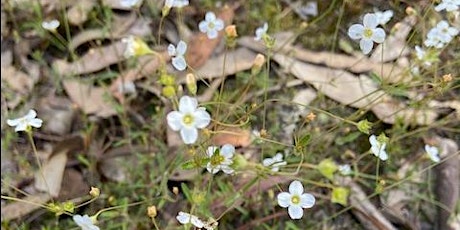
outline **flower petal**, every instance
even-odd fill
[[[207,33],[207,35],[209,39],[214,39],[218,37],[218,31],[214,29],[210,30],[208,30]]]
[[[224,24],[223,20],[222,20],[218,18],[218,19],[215,20],[214,25],[215,30],[219,31],[223,29],[224,28]]]
[[[360,42],[360,49],[362,50],[363,54],[369,54],[372,49],[373,45],[373,41],[369,39],[361,39]]]
[[[196,128],[182,127],[182,130],[181,128],[180,133],[181,137],[185,144],[192,144],[196,142],[198,138],[198,131]]]
[[[207,112],[205,110],[202,106],[195,111],[193,115],[195,119],[195,127],[200,128],[204,128],[210,124],[211,118],[210,114]],[[202,108],[204,109],[199,109]]]
[[[196,99],[192,97],[187,96],[183,96],[180,98],[179,105],[179,111],[182,113],[189,113],[193,114],[196,109],[198,105],[198,103]]]
[[[381,28],[377,28],[373,31],[372,40],[377,43],[382,43],[385,39],[385,35],[386,37],[385,31]]]
[[[7,119],[7,124],[10,126],[17,126],[20,122],[21,119]]]
[[[16,126],[15,131],[15,132],[22,131],[26,131],[28,125],[24,122],[21,122]]]
[[[183,56],[180,56],[172,58],[172,63],[175,68],[179,71],[182,71],[186,69],[187,65],[185,60]]]
[[[303,208],[310,208],[314,206],[315,202],[316,201],[314,196],[308,193],[305,193],[301,195],[300,206]]]
[[[358,24],[353,24],[348,30],[348,36],[353,39],[361,39],[363,37],[364,27],[362,25]]]
[[[28,120],[35,118],[37,115],[36,111],[31,109],[32,110],[29,110],[28,114],[23,118],[26,118]]]
[[[182,55],[180,56],[184,55],[187,49],[187,44],[183,41],[181,39],[177,45],[177,55]]]
[[[41,119],[35,118],[29,121],[29,125],[36,128],[40,128],[42,125],[43,121]]]
[[[289,192],[294,195],[294,194],[301,195],[304,191],[304,189],[302,183],[299,181],[296,180],[292,182],[291,183],[289,187]]]
[[[176,49],[173,44],[169,44],[167,50],[168,50],[168,54],[171,56],[175,56],[176,54]]]
[[[375,135],[371,135],[369,138],[369,141],[372,146],[380,145],[379,144],[377,140]]]
[[[199,24],[199,30],[204,33],[208,33],[207,32],[209,28],[208,27],[208,22],[206,21],[201,21]]]
[[[227,174],[233,174],[234,172],[234,170],[229,166],[222,166],[222,168],[221,168],[224,173]]]
[[[290,194],[286,192],[282,192],[277,195],[277,199],[279,206],[280,206],[284,208],[289,207],[291,204],[291,194]]]
[[[369,13],[365,15],[363,19],[363,23],[364,27],[373,28],[377,27],[378,23],[378,20],[375,14],[371,13]]]
[[[235,150],[235,147],[233,145],[229,144],[225,144],[221,149],[220,154],[226,158],[229,159],[227,158],[232,158],[234,154]]]
[[[216,19],[216,15],[212,12],[207,12],[205,16],[205,20],[208,22],[214,22]]]
[[[303,210],[300,206],[294,205],[292,205],[288,207],[288,213],[292,220],[293,219],[301,219],[303,215]]]
[[[207,149],[206,153],[208,157],[212,157],[217,149],[219,148],[215,146],[209,146]]]
[[[175,131],[179,131],[183,126],[182,122],[183,116],[184,115],[177,111],[172,111],[168,113],[167,118],[167,122],[170,128]]]

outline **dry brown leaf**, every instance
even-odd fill
[[[385,40],[383,44],[378,45],[372,54],[369,60],[376,62],[386,62],[394,60],[402,56],[409,54],[410,50],[407,46],[406,41],[408,35],[417,21],[416,15],[410,15],[405,18],[394,26],[393,31],[395,31],[394,34],[390,34]]]
[[[125,59],[123,55],[126,45],[125,43],[119,41],[107,46],[92,49],[78,60],[74,62],[70,63],[63,60],[58,60],[53,63],[53,67],[58,75],[77,75],[91,73],[102,69],[111,65],[119,62]]]
[[[68,11],[67,12],[67,17],[70,24],[75,25],[81,25],[85,22],[87,21],[89,12],[93,9],[97,2],[96,0],[79,0],[81,1],[76,1],[76,4],[72,5]]]
[[[226,54],[222,54],[214,58],[209,59],[202,67],[197,70],[197,76],[206,79],[211,79],[234,74],[238,72],[246,70],[251,68],[253,61],[257,54],[251,51],[246,48],[239,48],[234,51],[229,52]],[[181,77],[178,81],[180,83],[185,83],[185,77]],[[224,59],[226,60],[224,69]],[[225,70],[225,72],[222,71]]]
[[[73,118],[75,114],[75,110],[73,106],[71,101],[67,98],[61,97],[47,96],[49,97],[42,98],[39,102],[39,106],[40,116],[44,121],[44,125],[43,129],[48,132],[56,134],[62,135],[66,134],[70,132]]]
[[[294,35],[292,32],[281,32],[274,35],[276,41],[274,50],[278,53],[294,57],[299,60],[310,63],[322,65],[337,69],[346,69],[352,72],[359,73],[363,73],[371,71],[379,75],[388,82],[395,83],[402,80],[407,81],[411,79],[403,75],[403,68],[395,64],[384,64],[370,60],[371,59],[350,56],[341,54],[337,54],[323,51],[321,52],[310,51],[297,46],[292,46]],[[255,41],[253,37],[243,37],[238,40],[238,44],[263,53],[266,49],[263,43]]]
[[[60,191],[63,175],[67,160],[67,151],[62,151],[52,155],[50,159],[44,164],[42,168],[42,172],[39,171],[35,173],[35,186],[38,190],[49,193],[53,197],[57,197]]]
[[[2,221],[6,221],[16,219],[24,216],[40,208],[39,204],[46,204],[50,199],[51,201],[51,197],[49,194],[45,193],[41,193],[33,195],[23,198],[24,202],[19,201],[15,201],[2,207],[1,210],[1,217]],[[38,205],[31,204],[34,203]]]
[[[78,171],[74,169],[70,168],[66,168],[64,172],[63,179],[61,187],[61,190],[59,194],[58,200],[63,201],[65,201],[79,197],[84,197],[82,196],[87,195],[90,190],[90,186],[84,181],[82,174]]]
[[[81,109],[87,114],[94,114],[100,117],[106,118],[116,114],[115,110],[106,99],[110,94],[106,89],[101,87],[97,87],[74,80],[66,80],[62,82],[67,93],[72,101]]]
[[[188,65],[195,69],[199,68],[204,65],[211,55],[216,47],[220,42],[224,34],[224,30],[221,30],[217,38],[213,39],[209,39],[206,34],[202,33],[197,33],[193,36],[189,42],[187,52],[185,57]],[[225,25],[229,25],[232,21],[234,16],[234,10],[230,7],[226,6],[217,16],[219,18],[223,20]]]
[[[131,35],[142,37],[152,34],[152,28],[148,25],[151,23],[151,19],[146,18],[142,17],[140,18],[136,18],[136,14],[132,13],[127,15],[127,16],[115,14],[113,16],[113,21],[112,25],[113,31],[108,32],[107,30],[102,28],[92,29],[85,30],[72,37],[72,39],[69,44],[69,49],[73,50],[79,46],[87,42],[92,40],[103,39],[107,38],[114,39],[122,38]]]
[[[124,6],[120,3],[123,1],[117,0],[103,0],[103,5],[104,5],[110,8],[115,9],[128,10],[132,10],[132,8]],[[137,4],[137,6],[138,6],[142,5],[143,1],[144,0],[139,0]]]
[[[18,92],[22,94],[27,94],[33,89],[34,83],[33,79],[23,72],[16,69],[15,67],[11,66],[2,66],[1,69],[1,78],[2,82],[5,82],[9,87]]]
[[[221,146],[226,144],[230,144],[236,147],[246,147],[250,145],[251,143],[251,131],[247,129],[235,128],[227,128],[220,130],[216,130],[216,134],[212,136],[211,141],[213,145]]]
[[[406,122],[414,122],[418,124],[424,125],[432,123],[437,118],[437,113],[433,110],[419,110],[410,108],[392,98],[375,86],[370,78],[364,75],[357,77],[346,71],[326,68],[301,62],[289,57],[278,54],[274,54],[273,59],[297,77],[312,85],[318,90],[322,92],[327,96],[343,104],[358,108],[370,109],[383,121],[391,124],[395,122],[398,117],[402,117]]]

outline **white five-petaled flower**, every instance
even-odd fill
[[[206,153],[209,158],[209,161],[207,165],[207,170],[211,173],[215,174],[221,170],[225,173],[227,174],[231,174],[235,171],[230,167],[233,163],[233,159],[232,159],[235,152],[235,148],[233,145],[229,144],[224,144],[220,150],[218,147],[212,146],[208,147]]]
[[[301,219],[303,215],[303,208],[310,208],[314,206],[315,202],[315,197],[308,193],[304,193],[304,189],[302,184],[298,180],[291,182],[289,188],[289,192],[282,192],[277,195],[278,204],[284,208],[288,208],[288,213],[291,219]]]
[[[270,167],[272,172],[278,172],[280,167],[285,165],[288,163],[285,161],[283,161],[283,156],[281,153],[277,153],[273,158],[265,158],[262,163],[266,167]]]
[[[262,25],[264,26],[258,27],[255,31],[255,36],[254,40],[258,41],[262,39],[265,34],[267,33],[268,29],[268,23],[266,22]]]
[[[136,49],[139,45],[137,44],[134,36],[130,36],[126,38],[124,38],[122,39],[122,43],[126,43],[126,47],[124,53],[124,57],[127,58],[132,57],[136,55]]]
[[[142,1],[140,0],[120,0],[120,4],[122,7],[131,8],[136,6]]]
[[[82,215],[74,215],[73,218],[74,222],[83,230],[100,230],[100,228],[93,223],[91,219],[88,215],[80,216]]]
[[[427,39],[425,40],[424,44],[428,47],[442,48],[454,38],[459,32],[459,30],[454,27],[450,27],[450,26],[447,21],[443,20],[442,20],[433,28],[429,31],[427,35]]]
[[[429,157],[432,161],[437,163],[438,162],[440,161],[439,155],[439,151],[437,147],[428,145],[425,145],[425,150],[427,153]]]
[[[340,173],[341,174],[345,176],[353,174],[352,173],[352,172],[351,168],[349,164],[345,164],[343,165],[339,165],[338,169]]]
[[[14,127],[15,125],[15,131],[17,132],[21,131],[25,131],[30,127],[40,128],[41,127],[43,122],[40,118],[36,118],[37,114],[35,110],[29,110],[29,111],[25,116],[15,119],[8,119],[7,122],[8,125]]]
[[[43,21],[41,25],[43,26],[41,27],[49,31],[54,31],[60,26],[60,22],[58,20],[54,19],[53,20],[47,21]]]
[[[439,12],[440,11],[445,10],[449,12],[453,11],[457,11],[459,9],[460,5],[460,0],[443,0],[442,2],[438,4],[435,8],[435,10]]]
[[[381,28],[376,28],[378,24],[378,19],[376,15],[371,13],[369,13],[364,16],[363,21],[363,25],[359,24],[355,24],[350,27],[348,31],[348,35],[353,39],[360,39],[360,48],[364,54],[368,54],[372,50],[374,42],[378,43],[382,43],[385,39],[385,31]]]
[[[182,224],[187,224],[189,223],[193,225],[198,228],[203,228],[205,225],[205,223],[196,216],[180,211],[176,217],[177,220]]]
[[[375,156],[380,158],[380,160],[384,161],[388,159],[388,156],[385,150],[386,146],[386,143],[382,143],[378,141],[375,135],[372,135],[369,137],[369,141],[371,145],[371,151]]]
[[[199,24],[199,30],[204,33],[206,33],[209,39],[213,39],[218,37],[218,31],[222,30],[224,27],[224,21],[216,17],[216,15],[212,12],[207,12],[205,16],[205,20],[201,21]]]
[[[165,2],[165,6],[170,8],[175,7],[180,8],[186,6],[190,5],[189,4],[189,0],[166,0]]]
[[[169,126],[175,131],[180,131],[181,137],[185,144],[191,144],[195,143],[198,138],[198,129],[202,129],[209,125],[211,118],[209,114],[204,107],[198,107],[198,103],[196,99],[188,96],[181,96],[179,103],[179,111],[172,111],[168,113],[167,118],[167,122]]]
[[[387,10],[385,11],[380,11],[374,12],[377,18],[378,24],[382,25],[382,26],[389,22],[393,16],[393,11],[391,10]]]
[[[174,47],[173,43],[168,46],[168,53],[172,58],[172,63],[175,68],[180,71],[182,71],[186,69],[187,65],[186,61],[184,57],[185,53],[187,49],[187,44],[183,41],[182,40],[178,42],[177,47]]]

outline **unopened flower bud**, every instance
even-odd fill
[[[265,56],[261,54],[257,54],[256,58],[254,60],[253,65],[251,71],[253,75],[258,74],[260,71],[265,62]]]
[[[100,193],[100,189],[95,187],[91,187],[91,189],[89,193],[92,197],[99,197]]]
[[[236,38],[238,36],[237,32],[236,27],[235,25],[230,25],[225,28],[225,35],[229,38]]]
[[[155,205],[151,205],[153,206],[149,206],[147,209],[147,213],[149,217],[154,218],[157,216],[157,210]]]
[[[197,86],[196,79],[194,75],[195,74],[189,73],[186,76],[186,84],[187,88],[192,95],[196,95],[197,90]]]
[[[405,11],[407,15],[415,15],[417,13],[415,9],[409,6],[409,7],[406,8]]]
[[[176,95],[176,91],[174,87],[172,86],[165,86],[164,88],[163,86],[162,93],[165,97],[170,98],[174,97]]]
[[[179,190],[178,187],[174,186],[172,190],[175,195],[178,195],[179,194]]]

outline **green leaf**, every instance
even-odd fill
[[[184,194],[187,200],[189,200],[191,202],[193,201],[191,192],[186,183],[181,183],[181,187],[182,191]]]
[[[371,79],[378,83],[380,85],[382,84],[382,80],[380,76],[373,72],[371,72],[369,76],[371,77]]]
[[[308,145],[311,138],[311,135],[310,134],[306,134],[300,138],[296,144],[297,146],[302,147],[306,147]]]
[[[344,206],[347,206],[348,202],[347,203],[348,197],[350,192],[348,188],[342,187],[334,187],[332,191],[331,198],[331,202],[340,204]]]
[[[193,169],[197,167],[195,162],[194,160],[190,160],[188,161],[187,161],[181,165],[181,168],[185,170]]]
[[[335,141],[336,144],[339,145],[343,145],[345,144],[353,141],[361,135],[361,133],[359,132],[354,132],[347,134],[348,135],[338,137]]]
[[[329,158],[324,160],[319,163],[317,168],[321,174],[330,180],[333,180],[333,176],[336,171],[337,171],[338,167],[334,161]]]

